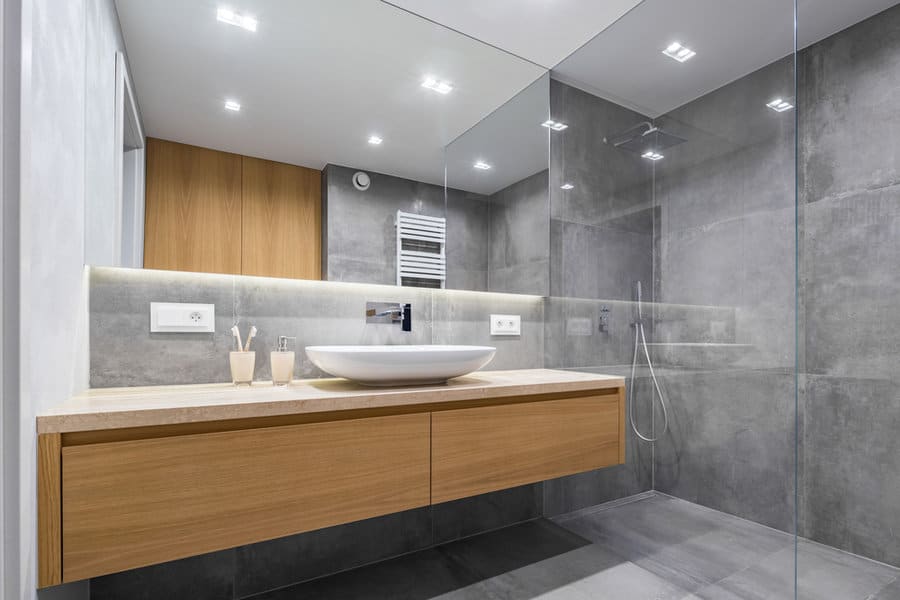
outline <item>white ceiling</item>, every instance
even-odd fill
[[[409,11],[512,53],[549,69],[557,64],[629,11],[642,0],[383,0]]]
[[[790,54],[793,46],[793,1],[788,0],[644,0],[641,4],[553,69],[556,78],[654,118]],[[896,0],[800,0],[798,10],[798,46],[803,48],[896,4]],[[695,57],[682,64],[663,55],[660,51],[673,41],[678,41],[697,52]]]
[[[534,172],[545,159],[546,129],[531,125],[541,101],[535,88],[484,124],[474,125],[547,72],[538,65],[555,66],[552,76],[654,118],[790,53],[792,46],[793,0],[390,0],[395,6],[379,0],[224,0],[229,8],[258,18],[256,34],[215,21],[216,0],[116,0],[147,135],[316,168],[331,162],[432,183],[444,182],[444,146],[472,128],[449,149],[448,177],[450,186],[488,194]],[[799,0],[799,44],[803,48],[897,3],[893,0]],[[697,50],[697,56],[683,65],[661,55],[661,48],[676,39]],[[452,81],[455,90],[445,97],[419,86],[426,73]],[[495,167],[487,172],[470,169],[469,161],[477,155]],[[225,98],[236,98],[244,106],[238,114],[223,110]],[[385,138],[382,146],[370,146],[365,140],[373,133]],[[466,36],[477,37],[506,51],[499,50]]]
[[[212,0],[116,0],[146,135],[315,168],[332,162],[433,183],[443,183],[443,147],[546,72],[539,67],[377,0],[231,0],[228,8],[258,18],[258,30],[254,33],[216,21],[216,9],[223,4]],[[419,86],[427,73],[451,81],[456,88],[446,97]],[[231,97],[243,105],[239,113],[225,111],[222,104]],[[379,147],[366,144],[370,134],[378,134],[385,140]]]

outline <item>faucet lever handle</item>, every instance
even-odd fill
[[[402,313],[401,311],[402,320],[401,327],[402,331],[409,332],[411,331],[412,319],[412,312],[410,303],[406,303],[402,305]]]

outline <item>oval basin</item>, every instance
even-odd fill
[[[366,385],[382,386],[442,383],[451,378],[461,376],[477,370],[488,364],[495,354],[497,348],[484,346],[442,345],[373,345],[369,346],[309,346],[305,348],[307,355],[316,366],[329,374],[353,380]]]

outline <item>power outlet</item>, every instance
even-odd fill
[[[491,335],[500,336],[506,335],[511,336],[521,335],[521,315],[503,315],[491,314],[490,319]]]
[[[196,304],[152,302],[150,310],[151,315],[151,332],[215,333],[215,304]]]

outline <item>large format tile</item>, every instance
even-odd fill
[[[429,508],[425,507],[286,537],[237,548],[235,566],[235,597],[243,597],[397,556],[432,546],[432,522]]]
[[[871,600],[900,600],[900,577],[887,585],[871,598]]]
[[[534,368],[543,368],[543,341],[544,335],[543,318],[543,298],[536,296],[520,296],[509,294],[468,292],[451,290],[436,290],[434,294],[433,321],[433,344],[474,344],[494,346],[498,352],[486,368],[492,370]],[[490,314],[517,314],[521,316],[521,336],[490,336]]]
[[[234,596],[234,550],[226,550],[95,578],[90,581],[90,600],[157,600],[163,598],[171,600],[232,600]]]
[[[431,507],[433,543],[438,544],[448,542],[538,518],[542,513],[542,482],[437,504]]]
[[[464,566],[448,557],[441,549],[429,549],[361,568],[256,596],[253,600],[373,600],[377,599],[406,600],[426,600],[463,589],[479,581],[479,577]],[[474,599],[479,596],[467,596]]]
[[[509,595],[517,586],[516,578],[508,579],[510,574],[589,545],[588,541],[545,521],[534,521],[458,541],[365,567],[258,596],[258,600],[321,599],[394,599],[422,600],[434,598],[495,598],[532,597]],[[548,569],[544,574],[551,574],[554,570]]]
[[[564,516],[557,520],[560,525],[585,537],[681,588],[693,591],[733,574],[790,544],[791,536],[743,520],[663,495],[646,499],[603,510],[589,510]]]
[[[797,582],[797,597],[803,600],[867,600],[896,579],[897,573],[896,569],[830,548],[801,540],[799,546],[796,562]],[[732,599],[753,600],[789,600],[794,598],[795,549],[791,546],[768,557],[749,568],[697,592],[697,596],[706,600]]]
[[[608,550],[598,545],[589,545],[527,565],[509,572],[492,577],[481,584],[481,588],[493,596],[507,599],[560,598],[603,600],[656,600],[681,599],[686,591]]]
[[[806,486],[801,505],[801,534],[814,540],[891,564],[900,565],[900,541],[895,534],[895,524],[900,523],[900,507],[896,500],[900,495],[900,442],[897,432],[900,427],[900,389],[896,380],[840,377],[808,376],[803,443],[804,453],[803,467]]]
[[[791,372],[772,370],[685,371],[661,377],[661,383],[668,399],[670,430],[656,446],[656,486],[659,491],[783,530],[792,529],[794,516],[795,446],[795,382]]]

